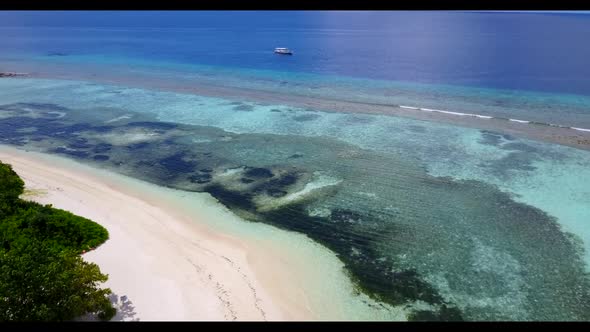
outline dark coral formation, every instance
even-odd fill
[[[324,138],[253,134],[231,134],[216,128],[166,123],[138,114],[133,115],[134,122],[118,121],[116,125],[96,125],[105,121],[89,121],[78,111],[51,104],[13,104],[0,106],[0,142],[64,155],[161,185],[187,190],[207,192],[238,214],[251,221],[264,222],[292,231],[301,232],[335,252],[360,290],[385,304],[409,306],[411,320],[504,320],[522,317],[537,320],[590,320],[590,283],[581,258],[581,250],[574,237],[560,229],[555,219],[536,208],[517,202],[494,186],[476,181],[460,181],[430,176],[419,163],[395,155],[361,150],[338,141]],[[491,145],[508,152],[505,157],[484,165],[499,176],[534,170],[533,161],[544,157],[536,147],[499,133],[482,131],[481,143]],[[312,181],[319,170],[344,181],[328,190],[316,191],[304,200],[287,201],[288,195],[296,192]],[[491,304],[487,306],[453,300],[449,292],[475,299],[500,299],[514,307]],[[121,133],[130,130],[157,134],[141,141],[125,141]],[[46,114],[48,110],[59,110],[67,115],[58,117]],[[191,144],[193,137],[207,138],[208,143]],[[417,300],[429,306],[412,309]],[[409,129],[420,133],[422,128]]]

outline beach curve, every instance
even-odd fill
[[[113,320],[134,321],[212,321],[229,320],[248,321],[396,319],[405,321],[405,312],[401,309],[382,307],[378,310],[372,301],[363,294],[354,293],[354,287],[343,269],[343,265],[332,252],[303,235],[285,231],[263,224],[251,224],[233,216],[237,223],[247,224],[238,230],[226,224],[211,225],[232,213],[220,204],[207,211],[197,211],[216,200],[193,202],[191,195],[204,196],[209,194],[186,192],[157,186],[138,180],[98,169],[56,156],[0,145],[0,160],[11,165],[25,182],[26,188],[23,198],[66,210],[90,219],[107,228],[111,237],[103,245],[82,255],[85,260],[98,264],[102,272],[109,275],[109,279],[104,285],[112,290],[111,300],[119,310]],[[322,272],[314,267],[322,264]],[[246,233],[261,233],[253,237]],[[325,279],[317,280],[323,273]]]

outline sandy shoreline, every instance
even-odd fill
[[[191,220],[194,216],[166,205],[145,190],[129,189],[120,181],[122,176],[114,175],[109,179],[92,172],[83,165],[68,165],[53,157],[0,147],[0,161],[11,164],[25,182],[27,190],[23,198],[54,206],[94,220],[108,229],[111,237],[101,247],[84,255],[85,260],[97,263],[110,277],[105,286],[110,288],[123,305],[115,320],[301,320],[314,319],[314,315],[306,308],[305,297],[295,281],[289,280],[289,272],[277,257],[240,239],[217,232]],[[290,287],[280,287],[284,282]],[[260,280],[264,280],[264,288]]]

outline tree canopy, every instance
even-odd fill
[[[24,183],[9,165],[0,162],[0,321],[62,321],[71,320],[88,313],[96,314],[101,319],[108,320],[116,313],[108,298],[111,289],[101,289],[100,284],[106,281],[109,276],[102,274],[96,264],[85,262],[80,255],[84,251],[98,246],[108,239],[108,233],[106,229],[92,221],[69,212],[32,202],[22,200],[18,197],[24,191]]]

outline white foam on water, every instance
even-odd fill
[[[48,114],[54,114],[58,115],[58,118],[61,118],[65,116],[67,114],[64,112],[54,111],[45,112]]]
[[[406,313],[402,307],[393,307],[376,302],[364,294],[358,294],[350,279],[344,271],[344,265],[333,252],[301,233],[287,231],[262,223],[247,222],[236,215],[210,195],[206,193],[188,192],[159,186],[143,181],[89,166],[55,155],[33,153],[54,165],[66,169],[83,170],[92,174],[99,179],[106,179],[107,183],[113,181],[131,191],[147,195],[189,216],[188,220],[195,223],[201,223],[230,237],[236,236],[264,250],[272,250],[275,254],[285,258],[292,269],[293,277],[297,281],[297,285],[288,285],[284,287],[300,287],[302,294],[307,300],[305,306],[317,320],[379,320],[383,321],[406,320]],[[0,145],[0,148],[15,152],[16,148]]]
[[[439,110],[433,109],[423,108],[419,108],[419,110],[430,112],[439,112]]]
[[[330,209],[326,208],[313,208],[308,211],[308,215],[312,217],[322,217],[326,218],[330,216],[332,212]]]
[[[304,187],[300,190],[279,198],[261,198],[256,201],[259,206],[260,204],[260,210],[268,210],[277,208],[286,204],[289,204],[306,198],[313,193],[318,190],[333,186],[340,184],[342,180],[325,174],[321,172],[317,171],[314,174],[312,181],[306,183]]]
[[[92,134],[88,134],[89,137],[94,135],[99,136],[111,144],[116,145],[125,145],[135,143],[150,141],[159,138],[160,134],[154,132],[148,131],[141,129],[130,129],[125,132]]]
[[[521,123],[525,123],[526,124],[530,123],[530,121],[522,120],[514,119],[510,118],[509,121]]]
[[[235,175],[240,173],[244,171],[245,169],[245,167],[241,166],[240,167],[232,168],[227,169],[222,172],[216,176],[226,177]]]
[[[428,163],[435,162],[442,176],[446,175],[461,178],[470,178],[500,185],[503,190],[520,194],[531,191],[526,187],[516,188],[510,183],[500,183],[489,174],[479,173],[479,167],[475,161],[482,160],[480,154],[483,146],[477,142],[477,137],[472,138],[470,143],[461,141],[468,129],[438,123],[413,120],[381,115],[373,115],[377,120],[370,123],[356,123],[352,127],[347,115],[339,113],[316,112],[320,117],[312,121],[296,122],[291,119],[290,112],[270,112],[271,108],[286,109],[282,105],[256,106],[249,112],[234,111],[225,99],[204,97],[131,88],[122,90],[126,93],[95,96],[95,92],[109,91],[112,87],[73,81],[25,79],[21,81],[0,81],[3,103],[28,102],[54,103],[66,107],[77,108],[81,105],[89,107],[122,107],[131,111],[155,114],[160,120],[218,127],[230,131],[241,133],[256,132],[288,135],[327,136],[342,140],[364,148],[407,154],[422,153],[409,151],[408,149],[421,150],[425,144],[446,149],[441,143],[440,137],[444,137],[448,145],[453,142],[454,149],[459,155],[435,161],[425,156],[419,157]],[[558,218],[560,222],[578,224],[588,208],[571,200],[571,195],[562,193],[558,195],[555,188],[564,188],[563,183],[570,183],[569,175],[553,172],[556,178],[548,189],[548,180],[537,174],[538,170],[533,172],[535,179],[529,176],[530,188],[541,188],[550,199],[546,200],[525,195],[528,203],[550,213]],[[393,129],[413,124],[427,128],[428,135],[417,135]],[[590,179],[588,171],[576,170],[580,174],[574,184],[576,190],[586,191],[583,186],[590,187],[585,179]],[[487,146],[492,152],[485,160],[495,160],[503,157],[508,151]],[[574,203],[579,213],[575,216],[561,208]],[[123,138],[126,142],[150,138],[142,135]],[[574,150],[584,160],[590,159],[586,151]],[[585,234],[582,225],[577,225],[572,231],[577,234]],[[590,237],[583,235],[587,250],[590,253]],[[572,127],[573,130],[588,132],[590,129]],[[428,112],[441,112],[437,109],[420,108]],[[402,105],[407,109],[418,109],[412,106]],[[465,115],[465,113],[449,112],[455,115]],[[479,133],[476,129],[469,133]]]
[[[461,116],[473,116],[473,114],[457,112],[445,111],[441,111],[443,110],[439,111],[437,111],[441,113],[454,115]]]
[[[504,183],[479,170],[475,162],[481,161],[479,154],[482,150],[494,152],[487,157],[499,159],[509,151],[477,143],[477,138],[467,139],[473,146],[461,141],[465,133],[478,133],[478,131],[447,125],[383,116],[376,116],[379,120],[367,125],[359,125],[353,129],[342,125],[345,115],[334,113],[321,113],[322,119],[299,123],[275,121],[281,113],[259,112],[260,107],[255,107],[253,112],[234,112],[229,106],[221,107],[222,99],[195,97],[170,93],[163,93],[137,89],[129,89],[126,96],[113,95],[95,98],[92,92],[100,91],[95,88],[73,94],[70,89],[77,83],[59,84],[46,82],[41,86],[33,89],[25,84],[0,92],[5,103],[27,101],[51,102],[68,107],[76,108],[84,104],[95,106],[129,107],[130,111],[146,112],[159,115],[163,120],[216,126],[226,130],[233,127],[243,132],[265,132],[291,134],[284,125],[293,124],[302,135],[316,136],[324,134],[364,147],[386,147],[392,151],[396,148],[408,154],[406,145],[399,146],[399,142],[428,144],[438,147],[450,145],[465,155],[458,158],[451,157],[438,162],[439,175],[479,180],[498,184],[502,190],[518,194],[517,199],[537,207],[558,218],[560,223],[583,239],[586,251],[590,253],[590,204],[588,191],[590,175],[588,164],[590,154],[585,151],[570,149],[567,156],[578,155],[580,159],[563,161],[543,161],[534,165],[538,168],[526,178]],[[401,124],[417,124],[428,128],[429,135],[415,139],[401,131],[392,133],[391,127]],[[322,187],[308,183],[301,191],[291,194],[296,199],[303,197]],[[434,109],[419,109],[431,112],[446,112]],[[564,151],[565,147],[552,147],[556,151]],[[590,129],[573,127],[574,130],[590,131]],[[457,115],[469,115],[465,113],[448,112]],[[421,156],[426,163],[434,162]],[[274,114],[272,118],[262,114]],[[201,108],[197,103],[206,103]],[[406,105],[406,109],[417,109]],[[39,93],[45,90],[52,93]],[[240,172],[238,167],[233,174]],[[230,176],[232,171],[225,170]]]
[[[484,115],[468,113],[448,111],[436,109],[426,108],[420,108],[411,106],[399,105],[400,108],[407,109],[424,111],[429,112],[434,112],[459,116],[470,116],[479,118],[484,119],[493,119],[497,117]],[[590,129],[575,127],[564,126],[562,125],[550,123],[543,123],[543,124],[554,127],[565,128],[570,129],[587,132],[590,132]],[[522,120],[509,118],[508,121],[526,124],[531,124],[531,121],[526,120]]]
[[[314,175],[314,180],[306,184],[302,190],[292,193],[283,197],[283,200],[290,202],[296,201],[300,199],[315,190],[327,187],[336,185],[342,182],[342,180],[323,174],[320,172],[315,172]]]
[[[121,116],[105,121],[105,123],[111,123],[126,119],[130,119],[132,117],[129,115],[124,115],[122,116]]]
[[[491,119],[494,117],[490,116],[459,112],[448,111],[436,109],[426,108],[421,108],[401,105],[398,107],[406,109],[419,110],[429,112],[434,112],[453,115],[462,116],[471,116],[484,119]]]
[[[194,143],[209,143],[213,142],[212,140],[208,139],[197,138],[193,138],[190,140]]]
[[[62,145],[57,148],[61,148],[61,149],[74,152],[78,151],[79,150],[68,147],[64,145]]]

